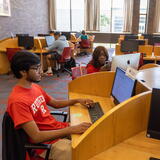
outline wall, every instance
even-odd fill
[[[6,17],[0,16],[0,39],[11,36],[11,31],[14,35],[17,33],[28,33],[32,35],[36,35],[38,33],[47,33],[49,29],[48,14],[48,0],[10,0],[11,6],[11,17]]]

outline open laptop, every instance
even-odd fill
[[[55,40],[56,39],[52,36],[45,36],[46,42],[47,47],[51,46]]]

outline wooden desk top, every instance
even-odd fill
[[[89,159],[90,160],[149,160],[149,156],[150,157],[160,158],[160,140],[159,140],[148,138],[145,136],[145,132],[141,132],[136,135],[109,149]]]
[[[139,81],[144,85],[151,90],[153,88],[160,88],[160,67],[156,67],[154,68],[146,69],[139,71],[136,77],[138,81]],[[144,79],[144,83],[143,81]]]
[[[75,105],[70,107],[70,117],[71,125],[75,125],[79,124],[83,122],[91,122],[88,112],[87,108],[79,104]],[[69,96],[69,98],[79,98],[79,97],[83,98],[87,98],[91,99],[95,102],[100,102],[100,104],[105,114],[107,112],[115,106],[111,98],[96,96],[84,94],[76,93],[71,93],[70,91]],[[80,134],[75,134],[73,135],[72,136],[72,144],[73,146],[77,144],[79,140]]]

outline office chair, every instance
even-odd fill
[[[83,75],[87,74],[87,71],[86,66],[76,66],[78,67],[73,67],[71,68],[72,74],[72,80],[73,80]]]
[[[16,52],[20,51],[22,49],[18,48],[6,48],[6,54],[9,61],[10,63],[12,59]]]
[[[80,43],[80,55],[86,55],[87,54],[87,50],[91,47],[91,43],[89,39],[82,39]]]
[[[2,160],[25,160],[27,155],[27,157],[31,157],[32,160],[44,160],[44,159],[34,154],[33,149],[42,149],[47,150],[45,158],[45,160],[48,160],[51,147],[51,144],[43,144],[37,143],[39,144],[34,144],[28,143],[28,137],[24,130],[22,129],[16,129],[14,128],[14,124],[11,118],[7,112],[6,111],[3,118],[2,127]],[[62,121],[66,121],[67,117],[67,112],[59,111],[52,111],[51,114],[64,116],[64,120]]]
[[[62,54],[59,60],[57,60],[57,64],[58,70],[56,70],[57,77],[59,77],[59,72],[62,71],[66,71],[71,75],[70,67],[71,68],[70,66],[72,62],[73,61],[70,61],[74,59],[72,58],[71,57],[72,52],[71,47],[65,47],[63,50]]]
[[[155,63],[150,63],[143,65],[138,69],[140,70],[152,68],[156,67],[160,67],[160,65],[159,65]]]

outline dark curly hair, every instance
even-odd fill
[[[30,67],[33,65],[39,64],[40,63],[40,59],[39,56],[36,55],[36,54],[26,51],[20,51],[16,53],[13,57],[11,63],[11,69],[16,78],[20,79],[21,77],[22,79],[22,76],[20,72],[21,71],[29,71]]]
[[[99,47],[96,47],[94,51],[92,56],[92,60],[90,61],[90,65],[91,64],[96,68],[98,68],[102,66],[103,65],[99,63],[98,59],[100,55],[101,51],[103,51],[103,52],[106,57],[106,61],[107,61],[109,57],[108,52],[106,48],[102,46],[97,46]]]

